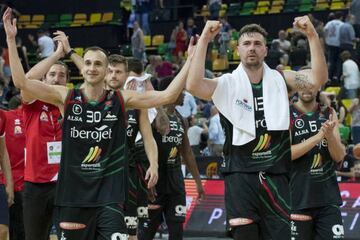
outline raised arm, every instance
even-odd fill
[[[83,58],[76,53],[70,46],[69,39],[68,41],[68,36],[66,36],[64,32],[57,30],[59,31],[54,32],[55,38],[54,36],[54,41],[59,41],[62,43],[64,50],[64,54],[65,52],[67,56],[71,58],[71,59],[74,63],[78,69],[80,73],[81,73],[84,66],[84,62]]]
[[[337,115],[335,111],[336,110],[331,111],[333,112],[330,116],[330,121],[324,124],[325,128],[325,137],[328,143],[328,147],[330,154],[330,155],[335,162],[341,162],[344,158],[346,154],[346,150],[344,145],[342,144],[340,135],[339,131],[339,127]]]
[[[12,11],[9,7],[5,12],[3,16],[3,21],[7,39],[7,43],[9,51],[10,66],[12,70],[12,76],[15,86],[21,90],[25,92],[31,96],[35,99],[38,99],[58,106],[64,103],[67,92],[66,87],[58,86],[50,86],[44,83],[37,80],[27,80],[20,60],[18,54],[15,39],[17,32],[16,23],[16,19],[12,19]]]
[[[148,159],[150,164],[150,166],[146,172],[146,174],[145,179],[148,180],[148,188],[151,188],[155,186],[157,182],[158,178],[158,150],[156,142],[153,137],[151,124],[150,124],[148,116],[148,110],[144,109],[141,109],[139,115],[139,127],[143,140],[146,153]]]
[[[194,51],[194,38],[192,38],[189,46],[188,51],[189,55],[184,65],[180,71],[168,87],[168,88],[163,91],[148,91],[141,93],[135,91],[131,91],[123,90],[122,93],[127,108],[147,108],[156,107],[173,103],[177,98],[182,91],[185,85],[185,81],[187,77],[190,65],[192,63],[192,59]]]
[[[319,89],[328,79],[328,70],[325,58],[321,44],[317,33],[315,29],[308,16],[304,16],[300,17],[296,17],[293,24],[295,28],[297,28],[307,37],[309,44],[310,48],[311,62],[311,78],[298,72],[290,71],[284,71],[284,75],[286,80],[292,91],[301,91],[305,89],[314,88]]]
[[[205,65],[206,54],[208,45],[211,40],[219,33],[221,29],[221,25],[219,21],[207,21],[202,33],[198,40],[196,50],[194,56],[195,61],[192,62],[186,84],[186,88],[192,95],[205,100],[210,100],[217,85],[217,80],[215,79],[209,80],[211,79],[204,79]]]

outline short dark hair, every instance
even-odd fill
[[[259,33],[264,37],[265,43],[268,34],[265,29],[260,26],[261,25],[255,24],[248,24],[244,26],[240,29],[239,36],[240,36],[239,39],[240,39],[242,35],[252,33]]]
[[[124,56],[117,54],[111,54],[108,58],[108,60],[109,64],[114,66],[115,65],[120,64],[124,64],[125,66],[126,71],[128,71],[128,64],[127,60]]]
[[[103,48],[96,46],[92,46],[87,48],[84,50],[84,55],[89,51],[99,51],[103,52],[106,56],[107,58],[108,56],[109,55],[107,51],[106,52]]]
[[[131,72],[131,71],[139,75],[144,71],[144,69],[143,65],[141,61],[135,58],[128,58],[127,63],[128,61],[128,71]]]

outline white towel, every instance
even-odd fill
[[[255,139],[256,135],[253,95],[251,83],[244,69],[242,63],[230,74],[225,74],[219,78],[217,86],[212,97],[214,103],[219,110],[233,125],[233,135],[232,144],[238,146],[243,145]],[[288,130],[289,126],[289,105],[287,89],[285,81],[282,75],[278,71],[270,69],[264,62],[263,85],[264,113],[268,131],[269,130]]]
[[[124,89],[127,89],[127,86],[130,81],[134,79],[135,79],[137,84],[137,88],[136,91],[139,92],[143,92],[146,90],[144,84],[147,79],[151,78],[152,75],[150,74],[145,73],[145,74],[139,77],[133,76],[129,76],[125,82],[124,87]],[[156,117],[157,113],[157,110],[154,108],[149,108],[148,111],[148,116],[150,123],[152,123]],[[142,137],[140,133],[139,131],[136,137],[135,142],[137,142],[142,139]]]

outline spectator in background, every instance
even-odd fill
[[[275,41],[279,42],[280,48],[280,50],[284,53],[289,53],[291,46],[291,42],[286,39],[287,37],[286,31],[284,30],[280,30],[278,33],[278,38],[273,40],[274,43]]]
[[[196,35],[198,33],[198,29],[196,25],[195,24],[193,17],[189,17],[187,20],[187,24],[186,31],[188,39],[189,41],[191,37]]]
[[[358,89],[360,88],[360,75],[359,68],[356,62],[351,58],[351,54],[348,50],[341,52],[340,56],[343,63],[342,66],[342,74],[341,78],[344,82],[344,93],[343,97],[349,99],[356,98],[357,96]]]
[[[9,80],[11,76],[11,71],[9,63],[9,59],[8,50],[7,48],[4,48],[3,47],[1,56],[3,60],[3,66],[2,70],[3,70],[4,79],[6,82],[6,84]]]
[[[19,55],[20,60],[25,72],[29,71],[30,68],[27,55],[27,49],[22,43],[22,39],[20,37],[16,37],[16,42],[17,48]]]
[[[173,56],[177,59],[175,61],[180,64],[182,60],[187,47],[186,46],[187,41],[188,37],[186,32],[184,28],[184,24],[183,21],[179,21],[178,25],[175,28],[172,33],[171,38],[172,36],[172,41],[175,41],[175,48],[173,52]]]
[[[207,134],[208,132],[208,127],[206,124],[207,120],[205,118],[199,119],[200,123],[202,127],[201,127],[196,123],[197,119],[193,116],[191,116],[187,118],[187,119],[189,123],[189,126],[187,134],[188,134],[189,142],[195,156],[199,156],[201,154],[200,150],[200,146],[201,138],[202,134]]]
[[[127,40],[130,40],[130,33],[129,29],[133,27],[131,22],[130,27],[128,23],[129,23],[130,16],[133,12],[131,0],[123,0],[121,1],[120,2],[120,7],[122,15],[121,21],[122,21],[123,26],[127,26],[127,30],[126,35]]]
[[[156,74],[155,70],[156,66],[156,60],[157,56],[155,55],[151,55],[148,57],[149,63],[146,67],[144,71],[145,71],[145,73],[151,74],[153,76],[157,75]]]
[[[353,155],[352,150],[353,152],[353,147],[348,147],[344,159],[341,164],[339,168],[336,172],[338,182],[342,182],[352,180],[356,179],[355,178],[354,164],[356,160],[356,159]]]
[[[131,39],[132,53],[134,58],[140,60],[144,65],[144,63],[146,59],[145,53],[144,34],[137,21],[136,20],[133,24],[133,33]]]
[[[22,116],[22,109],[21,100],[18,94],[12,98],[9,102],[9,107],[10,111],[4,111],[6,118],[5,129],[6,139],[5,139],[10,161],[14,185],[14,203],[9,209],[10,222],[9,226],[10,240],[24,240],[25,236],[23,218],[23,196],[22,198],[24,183],[24,161],[25,139],[24,124]]]
[[[278,65],[283,63],[282,56],[283,58],[284,53],[280,51],[280,45],[278,41],[273,41],[266,57],[265,60],[269,67],[275,69]]]
[[[0,79],[4,80],[5,78],[4,69],[4,65],[5,61],[2,56],[3,50],[4,49],[0,47]]]
[[[30,34],[29,33],[28,38],[33,45],[33,46],[37,47],[37,52],[40,59],[43,59],[48,57],[54,53],[55,45],[53,40],[49,37],[49,33],[43,29],[39,29],[37,33],[38,39],[36,43],[34,36]]]
[[[360,109],[359,98],[354,98],[349,109],[349,111],[351,114],[352,118],[351,129],[351,133],[353,141],[353,145],[354,144],[360,143]]]
[[[210,20],[218,20],[222,2],[221,0],[208,0],[208,8],[210,12]]]
[[[183,118],[188,118],[197,114],[197,105],[195,99],[189,92],[185,91],[184,92],[184,96],[183,105],[180,105],[176,106],[176,110],[180,113]]]
[[[343,17],[341,12],[336,12],[334,16],[335,16],[335,19],[331,20],[326,24],[324,28],[325,32],[325,40],[327,51],[328,62],[329,68],[329,77],[333,84],[339,84],[340,71],[341,71],[340,67],[341,67],[339,55],[340,53],[340,29],[343,23],[342,20]]]
[[[144,32],[145,35],[151,35],[151,33],[149,23],[149,14],[151,10],[151,1],[149,0],[136,0],[135,3],[136,3],[135,7],[136,19],[139,24],[142,28]]]
[[[306,40],[302,39],[299,39],[296,46],[290,54],[289,57],[289,63],[293,70],[297,71],[302,67],[306,66],[307,65],[308,55],[307,43]]]
[[[216,157],[222,156],[223,149],[223,145],[225,141],[225,137],[220,121],[220,116],[218,110],[216,106],[212,106],[211,111],[211,116],[209,122],[209,127],[208,131],[209,137],[209,142],[208,144],[211,156],[218,156]]]
[[[156,74],[155,77],[157,77],[159,79],[174,75],[172,70],[173,66],[172,63],[168,62],[169,61],[164,61],[160,55],[157,55],[155,59],[156,63],[156,67],[155,70]]]
[[[356,38],[354,29],[353,24],[355,24],[355,16],[351,14],[348,14],[346,18],[346,22],[340,26],[340,50],[341,52],[346,50],[350,52],[352,57],[355,57],[354,44],[355,43],[359,41],[360,40]]]
[[[360,0],[352,0],[352,2],[350,8],[350,13],[356,16],[354,28],[356,33],[357,38],[358,37],[360,37]]]

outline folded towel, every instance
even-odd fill
[[[127,86],[130,81],[134,79],[135,79],[137,84],[137,88],[136,91],[140,92],[144,92],[145,90],[145,80],[149,79],[153,75],[149,74],[145,73],[145,74],[139,77],[133,76],[129,76],[126,81],[124,87],[124,89],[127,89]],[[156,117],[157,113],[157,110],[154,108],[149,108],[148,111],[148,116],[150,123],[152,123]],[[140,132],[139,132],[136,137],[135,142],[137,142],[142,139]]]
[[[233,135],[232,144],[238,146],[243,145],[255,139],[256,137],[255,118],[253,94],[251,83],[247,75],[241,62],[240,64],[232,73],[222,75],[218,80],[218,83],[212,97],[214,103],[219,110],[233,125]],[[275,130],[287,130],[289,127],[289,105],[287,89],[285,81],[282,75],[278,71],[270,69],[264,62],[263,85],[264,113],[268,131]]]

